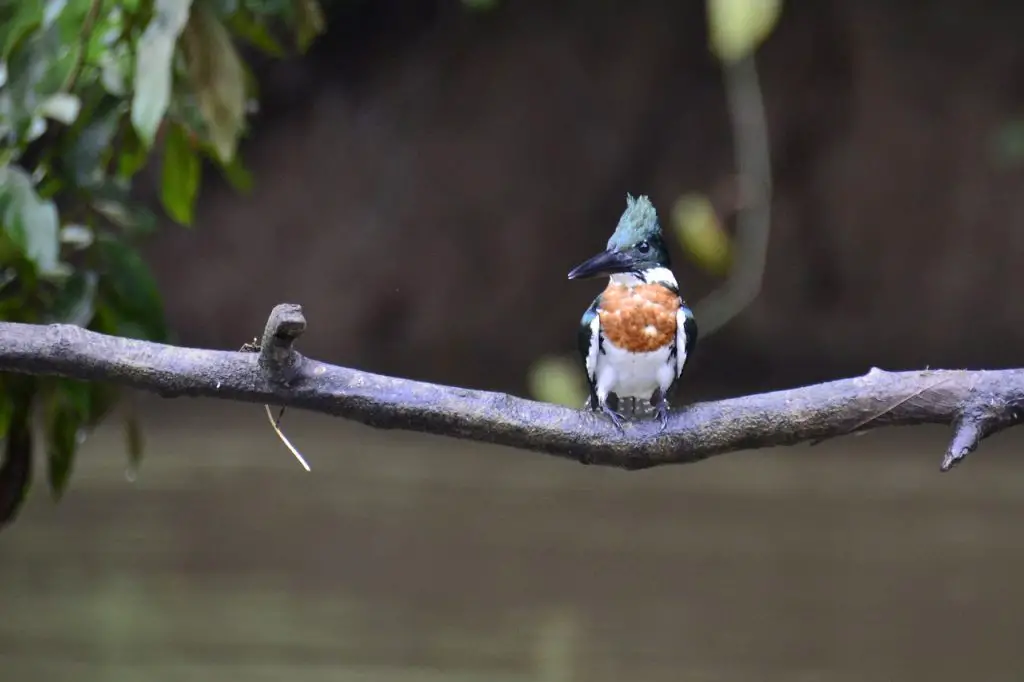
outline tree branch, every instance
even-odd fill
[[[505,445],[628,470],[675,463],[690,463],[731,451],[816,441],[885,426],[943,423],[954,425],[954,436],[941,466],[946,471],[975,449],[983,438],[1018,423],[1024,414],[1024,369],[982,371],[932,370],[892,373],[874,369],[864,376],[781,391],[676,407],[663,433],[652,419],[627,424],[624,436],[598,414],[501,394],[399,379],[326,364],[302,356],[292,346],[306,326],[299,305],[276,306],[268,322],[259,353],[192,349],[104,335],[73,326],[0,323],[0,371],[114,382],[168,397],[199,396],[293,407],[334,415],[379,428],[408,430]]]

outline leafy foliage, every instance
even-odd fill
[[[72,324],[107,333],[156,341],[169,338],[157,284],[137,249],[138,241],[154,229],[157,217],[132,196],[133,181],[154,154],[162,155],[160,201],[169,218],[183,226],[191,226],[205,161],[217,166],[233,185],[246,190],[251,182],[237,154],[255,84],[235,39],[276,56],[304,50],[325,27],[318,0],[0,0],[0,319],[14,322]],[[85,435],[109,413],[119,398],[116,388],[100,384],[0,376],[0,438],[6,439],[4,466],[0,471],[0,497],[18,499],[9,506],[0,499],[0,524],[13,516],[29,482],[25,472],[31,446],[30,428],[36,413],[42,418],[50,490],[59,497],[71,476],[75,454]],[[134,467],[141,456],[142,436],[132,417],[125,425],[130,461]]]

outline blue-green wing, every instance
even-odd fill
[[[597,296],[584,314],[581,320],[578,335],[578,348],[583,361],[589,388],[589,403],[592,407],[597,404],[596,391],[596,368],[598,355],[602,350],[602,342],[598,309],[601,297]]]
[[[676,366],[675,371],[676,383],[682,376],[688,361],[695,347],[698,336],[698,327],[692,312],[684,303],[677,312],[677,325],[675,349],[675,358]]]

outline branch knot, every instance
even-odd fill
[[[293,347],[293,343],[305,330],[306,322],[300,305],[286,303],[275,306],[268,319],[261,341],[259,360],[259,365],[272,382],[286,384],[292,380],[299,371],[303,358]]]

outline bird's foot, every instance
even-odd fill
[[[660,423],[660,427],[659,431],[662,432],[667,428],[670,407],[667,400],[662,396],[655,405],[657,418]]]
[[[605,403],[601,405],[601,411],[605,414],[620,433],[624,435],[624,427],[625,417],[621,414],[610,407]]]

